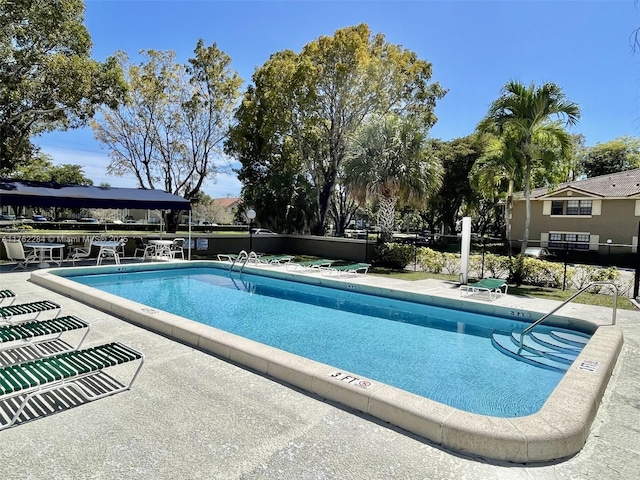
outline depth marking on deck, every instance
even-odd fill
[[[596,361],[585,360],[580,363],[578,369],[586,371],[595,372],[599,367],[599,363],[600,362]]]
[[[156,310],[152,308],[142,308],[141,311],[145,313],[153,314],[158,313],[158,310]]]
[[[326,375],[340,382],[345,383],[353,386],[361,388],[367,389],[373,386],[373,384],[371,381],[362,379],[345,373],[340,371],[334,371]]]

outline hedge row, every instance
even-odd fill
[[[474,278],[488,277],[497,278],[505,278],[514,283],[556,288],[561,288],[564,281],[567,289],[579,289],[594,281],[611,281],[617,284],[621,273],[614,267],[603,268],[586,265],[567,266],[565,275],[564,264],[551,262],[525,257],[514,257],[502,256],[488,253],[484,257],[484,263],[481,255],[470,255],[469,266],[469,277]],[[392,268],[403,269],[408,265],[416,261],[423,271],[456,275],[461,273],[460,254],[435,251],[426,247],[420,247],[416,249],[412,245],[395,243],[385,243],[378,247],[377,264]],[[622,290],[626,289],[627,285],[617,285]],[[593,291],[600,291],[595,287]]]

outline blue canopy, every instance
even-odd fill
[[[188,200],[161,190],[88,186],[8,179],[0,179],[0,205],[39,207],[78,208],[101,208],[105,209],[128,208],[167,210],[190,210],[191,206]]]

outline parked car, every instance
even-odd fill
[[[535,258],[543,260],[551,260],[556,258],[556,255],[548,250],[546,247],[527,247],[524,252],[524,256]]]
[[[37,214],[36,214],[32,216],[32,220],[35,222],[44,222],[48,221],[47,217]]]
[[[0,220],[5,221],[13,221],[16,219],[14,215],[8,214],[1,214],[0,216]]]
[[[84,223],[99,223],[101,222],[97,219],[93,218],[81,218],[79,221],[79,222]]]
[[[257,229],[252,229],[252,234],[259,235],[259,234],[276,235],[277,233],[272,231],[268,229],[256,228]]]

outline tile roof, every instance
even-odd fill
[[[241,200],[240,198],[230,197],[226,197],[224,198],[216,198],[212,199],[213,203],[217,206],[225,208],[232,207],[236,204],[242,201]]]
[[[636,195],[640,195],[640,169],[636,169],[570,182],[566,182],[558,185],[553,189],[546,187],[532,190],[531,195],[532,199],[544,197],[563,190],[574,190],[597,196],[608,198],[614,197],[618,198],[631,197]]]

